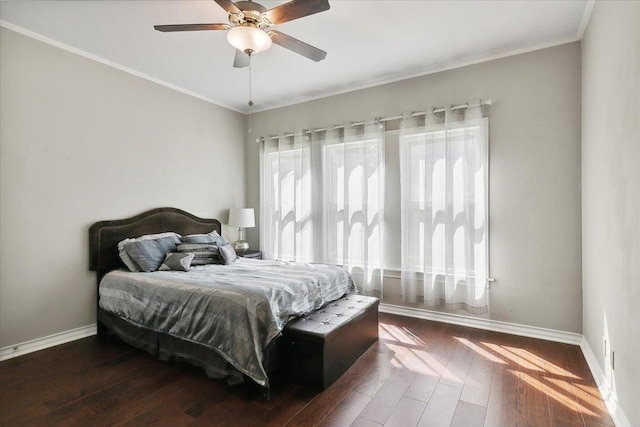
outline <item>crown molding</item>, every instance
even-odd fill
[[[491,61],[554,47],[579,41],[579,37],[571,37],[560,40],[541,44],[531,47],[512,50],[502,53],[489,55],[472,60],[460,62],[446,67],[426,69],[412,74],[365,82],[363,84],[337,90],[330,92],[326,92],[321,95],[315,95],[307,97],[301,97],[294,100],[277,103],[267,104],[262,108],[260,107],[252,109],[252,111],[244,110],[245,115],[252,114],[290,106],[325,98],[388,84],[452,70]]]
[[[595,0],[588,0],[585,6],[585,8],[580,25],[577,35],[577,39],[582,39],[585,32],[591,16],[593,9],[595,5]]]
[[[388,78],[367,81],[361,84],[323,93],[319,95],[297,97],[288,101],[267,103],[262,107],[247,109],[239,109],[159,79],[150,76],[104,58],[76,48],[0,19],[0,26],[45,43],[98,62],[135,76],[174,90],[207,102],[245,115],[249,115],[294,105],[361,90],[447,71],[527,53],[575,42],[581,39],[581,31],[578,36],[540,44],[530,47],[512,50],[501,53],[488,55],[472,60],[459,62],[448,66],[436,68],[427,68],[417,72],[406,75],[398,75]],[[595,0],[589,0],[582,20],[585,27]],[[580,29],[584,31],[582,23]]]
[[[103,64],[143,79],[187,95],[215,105],[230,110],[240,113],[246,114],[245,112],[225,104],[219,102],[213,99],[153,77],[112,61],[106,59],[55,40],[38,33],[26,29],[3,20],[0,20],[0,26],[23,35],[69,52]]]

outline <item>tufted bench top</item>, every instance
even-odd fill
[[[293,332],[309,334],[325,339],[342,325],[351,321],[355,318],[361,315],[371,306],[378,303],[378,298],[354,294],[348,294],[340,299],[330,303],[315,311],[289,322],[284,328],[289,332]]]

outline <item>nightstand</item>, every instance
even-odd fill
[[[237,253],[238,258],[239,257],[248,258],[258,259],[262,259],[262,251],[256,250],[248,250],[246,251],[241,253]]]

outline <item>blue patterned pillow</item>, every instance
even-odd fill
[[[118,247],[119,255],[124,264],[128,267],[130,271],[135,272],[143,271],[138,265],[130,256],[125,249],[125,245],[134,242],[152,240],[169,237],[177,244],[180,243],[181,236],[179,234],[172,232],[164,232],[164,233],[145,235],[141,236],[137,238],[128,238],[123,240],[118,243]]]
[[[124,249],[129,256],[137,265],[141,271],[150,272],[156,271],[162,264],[167,254],[175,251],[178,242],[176,237],[170,236],[162,238],[147,240],[139,240],[124,244]]]

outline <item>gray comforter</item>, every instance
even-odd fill
[[[268,386],[268,378],[263,365],[265,350],[291,317],[308,313],[356,289],[350,274],[342,267],[317,264],[290,263],[239,258],[233,265],[210,265],[191,268],[190,272],[160,271],[149,273],[133,273],[126,271],[113,271],[104,276],[100,284],[100,308],[123,318],[136,325],[203,345],[214,350],[241,372],[263,386]]]

